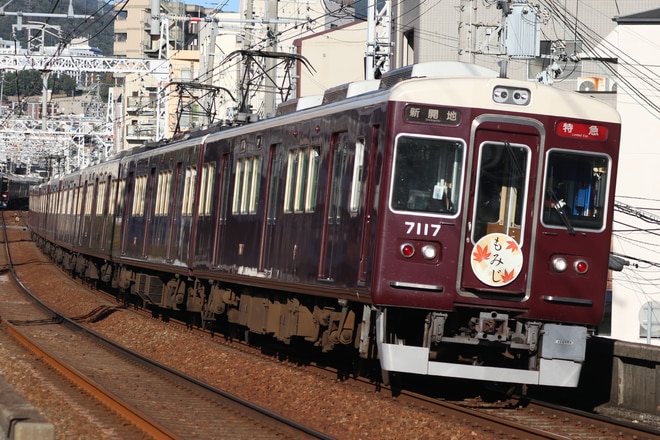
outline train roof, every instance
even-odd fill
[[[44,180],[39,177],[25,175],[19,174],[4,173],[0,173],[0,176],[7,177],[11,181],[24,182],[32,184],[36,184],[40,183]]]
[[[283,110],[278,109],[278,116],[343,101],[351,98],[362,97],[366,99],[367,95],[380,93],[383,98],[395,101],[415,102],[437,106],[462,107],[477,107],[498,111],[504,108],[515,112],[516,107],[495,102],[490,95],[486,95],[474,88],[474,81],[486,81],[492,90],[501,85],[528,90],[531,96],[530,103],[520,107],[520,113],[558,115],[580,119],[594,119],[606,122],[620,123],[620,116],[614,108],[587,95],[534,82],[501,78],[499,72],[480,66],[466,63],[445,61],[437,61],[407,66],[387,72],[379,80],[361,81],[341,85],[327,90],[321,103],[315,98],[316,105],[301,105],[303,98],[282,103]],[[438,79],[452,80],[450,87],[443,88],[442,94],[430,94],[432,82]],[[405,87],[400,85],[406,81]]]
[[[616,110],[603,102],[573,91],[568,91],[535,82],[501,78],[499,73],[489,68],[467,63],[447,61],[437,61],[406,66],[386,73],[379,79],[359,81],[340,85],[329,89],[322,95],[302,97],[286,101],[280,104],[274,117],[239,126],[209,127],[203,130],[184,132],[172,138],[148,144],[118,153],[117,157],[132,156],[158,148],[166,149],[170,145],[180,145],[185,142],[198,143],[251,132],[257,128],[262,129],[281,124],[284,118],[296,118],[305,115],[312,117],[328,112],[340,111],[358,106],[364,107],[387,100],[453,107],[476,107],[498,111],[506,110],[523,114],[556,115],[571,118],[620,123],[620,116]],[[531,98],[528,104],[519,107],[495,102],[490,94],[484,94],[475,87],[475,81],[484,82],[493,90],[501,85],[528,90]],[[442,89],[442,93],[431,93],[433,82],[443,78],[452,83]]]

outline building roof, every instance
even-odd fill
[[[656,8],[636,13],[614,17],[613,20],[618,24],[625,24],[629,25],[638,24],[660,24],[660,8]]]

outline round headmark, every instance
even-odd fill
[[[471,264],[473,272],[478,279],[485,284],[494,287],[502,287],[514,281],[521,273],[523,262],[523,256],[517,241],[508,235],[500,233],[492,233],[481,238],[474,246],[471,257]]]

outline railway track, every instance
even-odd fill
[[[405,390],[395,393],[390,389],[383,387],[383,391],[396,394],[397,398],[390,404],[402,411],[414,408],[421,414],[429,415],[450,428],[453,424],[470,427],[476,436],[483,439],[507,439],[511,438],[540,439],[610,439],[631,438],[644,439],[656,438],[660,433],[656,431],[649,431],[642,427],[628,427],[625,423],[611,422],[609,426],[605,426],[592,415],[581,415],[580,419],[561,409],[543,409],[535,404],[502,402],[494,404],[478,400],[448,401],[410,392]],[[129,311],[117,307],[116,303],[108,301],[98,300],[99,306],[88,313],[76,316],[75,321],[90,323],[96,322],[116,312],[125,313]],[[319,366],[315,370],[320,377],[318,390],[340,377],[344,377],[342,373]],[[343,382],[350,388],[360,388],[373,395],[375,383],[358,379]],[[161,328],[170,330],[179,326],[186,328],[185,324],[172,321],[168,323],[160,323]],[[210,340],[208,332],[188,332],[193,338]],[[368,430],[362,430],[363,438],[399,438],[395,435],[383,436],[370,435]],[[258,351],[246,346],[241,351],[265,358]],[[315,411],[331,413],[337,408],[317,406]],[[346,431],[345,435],[335,435],[339,438],[355,438],[351,431]],[[164,401],[163,408],[166,404],[169,411],[172,401]],[[236,342],[224,344],[237,347]],[[198,380],[205,380],[203,375],[199,375]],[[300,419],[305,419],[306,415],[302,412]],[[98,371],[108,371],[107,367],[99,367],[104,369]],[[213,338],[214,342],[222,338]]]
[[[113,307],[101,307],[87,316],[72,319],[64,316],[39,301],[18,279],[14,278],[13,292],[5,292],[0,314],[4,328],[35,355],[106,407],[112,410],[148,436],[155,438],[193,438],[197,439],[238,438],[262,439],[283,438],[330,438],[323,434],[216,388],[211,387],[174,370],[158,364],[93,332],[80,323],[100,318],[113,312]],[[7,251],[5,264],[9,272],[15,276],[5,226],[3,232]],[[28,301],[21,295],[29,295]]]

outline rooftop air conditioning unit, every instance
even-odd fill
[[[577,81],[577,91],[586,93],[591,92],[606,92],[610,91],[608,85],[608,78],[602,77],[579,77]]]

